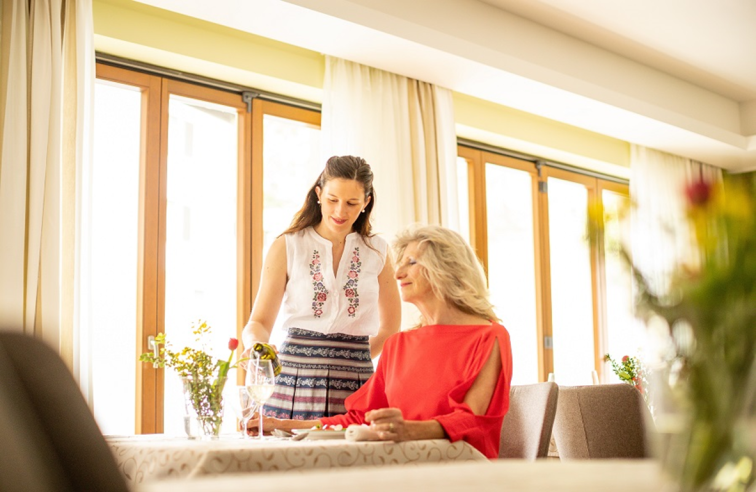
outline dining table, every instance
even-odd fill
[[[441,463],[421,463],[416,466],[381,468],[362,468],[311,470],[293,474],[284,473],[234,474],[217,477],[200,477],[194,480],[168,480],[143,484],[134,489],[138,492],[197,492],[209,490],[221,490],[225,492],[260,491],[291,492],[352,492],[356,490],[363,492],[459,492],[463,491],[498,492],[516,491],[521,492],[670,492],[677,490],[672,482],[664,475],[658,462],[646,459],[594,460],[560,461],[556,460],[508,460],[476,461]]]
[[[398,443],[382,441],[349,441],[345,439],[304,439],[300,440],[268,438],[264,440],[243,438],[238,435],[224,435],[212,440],[190,439],[159,434],[128,436],[104,436],[115,458],[119,470],[131,486],[173,478],[183,480],[211,476],[289,471],[298,472],[314,469],[416,464],[434,462],[478,461],[487,464],[488,460],[483,454],[464,441],[451,442],[445,439],[412,441]]]

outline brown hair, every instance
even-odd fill
[[[353,225],[352,230],[359,233],[364,239],[372,236],[370,220],[371,213],[376,201],[375,191],[373,187],[373,173],[369,164],[362,158],[354,156],[333,156],[327,161],[324,169],[314,184],[307,193],[303,206],[295,215],[288,229],[284,231],[282,235],[297,232],[320,223],[322,219],[321,208],[318,203],[316,188],[323,189],[326,183],[333,179],[341,179],[354,180],[362,184],[365,194],[365,199],[371,198]]]

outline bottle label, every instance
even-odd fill
[[[273,367],[274,375],[277,376],[280,374],[282,368],[278,357],[276,352],[270,345],[260,342],[256,342],[253,346],[252,352],[252,356],[256,358],[267,360],[271,360]]]

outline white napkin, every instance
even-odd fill
[[[345,435],[345,439],[352,442],[359,441],[376,441],[381,440],[378,432],[372,429],[366,424],[357,425],[353,424],[348,426]]]

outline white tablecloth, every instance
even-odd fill
[[[154,435],[123,437],[105,437],[116,459],[118,467],[129,483],[134,484],[168,478],[191,478],[232,473],[300,470],[323,468],[383,465],[467,460],[488,461],[480,452],[465,442],[450,443],[446,440],[427,440],[398,443],[388,442],[348,442],[344,440],[320,440],[308,441],[272,440],[261,442],[253,440],[244,440],[236,436],[223,436],[217,441],[192,440]]]
[[[443,492],[489,491],[494,492],[549,492],[554,491],[577,492],[669,492],[674,490],[670,483],[664,480],[657,463],[649,460],[601,460],[561,462],[556,460],[541,460],[534,462],[515,460],[497,460],[487,463],[463,462],[440,465],[429,463],[406,467],[316,470],[294,474],[280,474],[230,475],[192,480],[153,482],[136,488],[137,492],[197,492],[209,490],[228,492],[270,491],[281,492],[422,492],[426,491]]]

